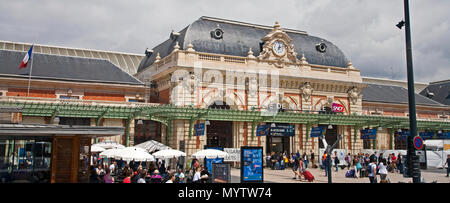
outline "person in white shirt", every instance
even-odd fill
[[[387,174],[388,174],[386,162],[386,159],[383,158],[380,162],[378,166],[380,177],[380,183],[386,182]]]
[[[115,173],[116,161],[114,161],[109,167],[109,168],[112,174],[113,173],[114,174]]]
[[[201,171],[202,171],[201,167],[198,167],[195,174],[194,173],[193,182],[195,183],[199,182],[201,179]]]

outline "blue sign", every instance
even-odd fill
[[[408,131],[404,131],[400,132],[396,132],[397,136],[396,139],[399,140],[406,140],[407,138],[410,134],[410,132]]]
[[[435,133],[433,132],[419,132],[419,136],[424,140],[429,139],[435,139],[434,136],[435,138]]]
[[[364,129],[360,130],[361,135],[361,139],[376,139],[377,129],[375,128],[373,129]]]
[[[310,137],[319,137],[325,134],[326,130],[325,126],[320,126],[318,127],[314,127],[311,129],[311,133]]]
[[[257,126],[257,130],[256,135],[259,136],[265,136],[269,135],[270,124],[266,124],[264,125],[259,125]]]
[[[241,147],[241,182],[263,182],[263,148],[261,147]]]
[[[270,136],[295,136],[295,127],[294,125],[286,124],[276,124],[276,126],[274,127],[270,127]]]
[[[205,123],[201,123],[199,124],[195,124],[194,126],[195,132],[195,136],[203,136],[205,133]]]
[[[437,133],[436,135],[436,139],[450,139],[450,132],[444,132],[440,133]]]

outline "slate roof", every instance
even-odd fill
[[[49,79],[89,82],[114,83],[117,84],[143,85],[143,83],[121,69],[107,60],[101,59],[96,59],[77,57],[61,56],[55,55],[39,54],[33,53],[33,61],[32,78]],[[24,57],[27,52],[4,50],[0,50],[0,75],[5,75],[27,77],[28,79],[31,64],[28,64],[27,68],[23,68],[19,70],[19,66]]]
[[[396,86],[385,85],[373,84],[368,84],[368,86],[362,90],[362,100],[368,102],[396,103],[399,104],[408,104],[408,90],[402,87]],[[415,99],[416,105],[439,106],[445,106],[441,104],[424,96],[419,94],[415,94]]]
[[[153,48],[153,54],[149,56],[145,56],[139,65],[138,72],[153,64],[159,51],[161,59],[171,53],[177,40],[181,49],[186,50],[189,42],[192,42],[193,47],[196,51],[203,52],[220,54],[246,57],[250,47],[257,57],[260,52],[260,45],[261,39],[271,31],[272,27],[266,26],[256,25],[234,21],[207,17],[202,17],[179,32],[181,34],[175,39],[169,39]],[[306,32],[287,29],[282,28],[292,40],[296,52],[298,53],[297,58],[301,59],[303,53],[310,64],[314,64],[341,67],[347,67],[348,61],[342,51],[334,44],[324,39],[308,35]],[[216,39],[212,37],[210,32],[216,29],[218,25],[224,32],[222,39]],[[316,50],[316,45],[323,42],[327,47],[326,52],[322,53]]]
[[[446,105],[450,105],[450,80],[445,80],[447,81],[442,81],[430,83],[424,90],[420,92],[421,95],[426,96],[429,94],[427,93],[433,93],[433,96],[429,97],[431,99],[442,104]]]

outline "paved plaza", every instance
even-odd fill
[[[284,170],[272,170],[269,168],[264,168],[264,183],[310,183],[302,179],[302,181],[292,179],[293,177],[293,173],[291,167]],[[426,183],[430,183],[437,180],[437,183],[450,183],[450,178],[446,177],[446,169],[429,168],[428,170],[421,170],[421,174],[424,179]],[[333,183],[369,183],[369,178],[366,177],[362,178],[346,178],[345,175],[347,169],[343,169],[343,170],[339,168],[338,172],[335,172],[335,168],[333,168],[332,173],[332,179]],[[315,179],[314,183],[328,183],[328,177],[324,176],[324,170],[309,168],[308,170],[314,175]],[[387,177],[392,183],[397,183],[401,182],[406,183],[412,182],[412,178],[404,178],[402,174],[395,173],[389,173]],[[240,179],[240,169],[232,168],[231,172],[232,176],[232,183],[239,183]],[[381,179],[378,175],[378,181]]]

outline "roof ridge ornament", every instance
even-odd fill
[[[251,47],[250,46],[248,54],[248,58],[257,58],[252,54],[254,54]]]
[[[350,60],[348,60],[348,63],[347,68],[351,69],[355,69],[355,68]]]
[[[178,41],[176,41],[176,43],[174,47],[173,46],[174,50],[171,52],[174,52],[179,51],[180,47]]]
[[[193,45],[191,41],[189,41],[189,44],[187,46],[187,51],[190,52],[195,52],[195,49],[193,49]]]
[[[158,52],[156,57],[155,60],[156,58],[155,62],[159,62],[161,58],[160,55],[160,53]]]

